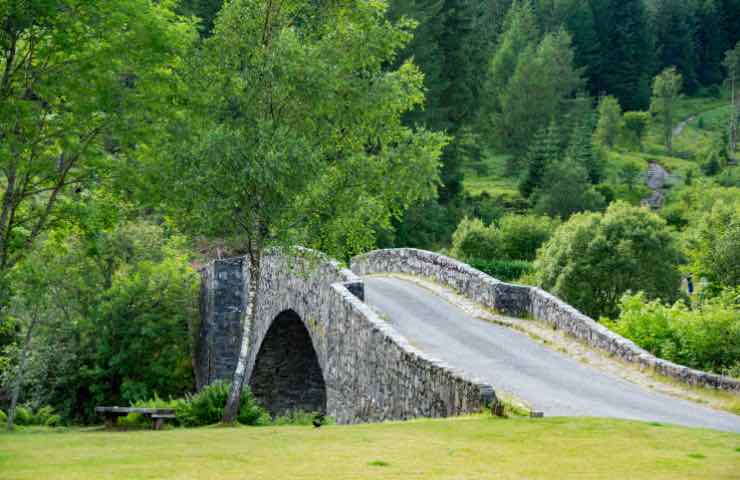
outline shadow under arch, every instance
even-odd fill
[[[264,337],[256,358],[249,384],[254,395],[268,410],[273,416],[280,416],[292,411],[300,410],[326,413],[326,387],[320,364],[309,333],[299,315],[290,309],[280,313],[273,321]]]

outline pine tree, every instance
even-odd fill
[[[613,147],[620,129],[622,117],[621,108],[617,99],[612,96],[606,96],[601,98],[597,109],[598,119],[595,135],[595,140],[599,143],[610,148]]]
[[[740,40],[733,49],[727,51],[725,55],[724,65],[728,73],[727,74],[726,82],[727,86],[730,91],[730,102],[731,110],[729,126],[729,140],[728,149],[733,152],[737,149],[738,135],[740,116]]]
[[[597,184],[603,179],[603,166],[600,158],[594,148],[592,138],[593,138],[594,126],[593,115],[587,115],[582,117],[580,125],[576,128],[571,136],[570,142],[567,149],[566,156],[572,159],[586,169],[589,180],[592,184]]]
[[[648,106],[650,94],[650,79],[653,62],[651,55],[653,50],[644,0],[591,0],[592,7],[600,48],[599,59],[591,71],[595,90],[599,94],[610,94],[616,96],[623,107],[630,110],[644,109]]]
[[[529,198],[534,191],[542,187],[544,175],[549,164],[559,161],[562,155],[561,134],[560,130],[555,122],[550,122],[548,127],[541,129],[536,135],[527,155],[527,169],[519,184],[519,191],[523,197]]]
[[[693,5],[684,0],[656,0],[654,20],[656,38],[657,66],[660,71],[674,65],[682,75],[685,88],[688,93],[693,93],[698,86],[696,75],[696,64],[695,39],[696,35],[694,10]]]
[[[717,7],[717,0],[704,0],[698,10],[697,35],[697,51],[698,55],[697,74],[698,81],[703,85],[714,85],[722,82],[722,55],[725,42],[721,10]]]

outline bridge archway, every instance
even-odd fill
[[[274,416],[284,415],[289,412],[298,410],[305,411],[326,412],[327,395],[325,382],[321,367],[309,333],[299,315],[291,310],[286,310],[276,316],[270,326],[259,348],[250,380],[250,387],[254,395],[269,411]]]

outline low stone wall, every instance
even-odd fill
[[[561,300],[539,288],[509,284],[498,280],[463,263],[436,253],[414,249],[390,249],[375,251],[352,258],[351,269],[358,275],[378,273],[397,273],[421,276],[451,288],[468,298],[506,315],[522,317],[527,315],[547,323],[594,347],[598,348],[629,362],[653,369],[659,373],[692,385],[698,385],[727,390],[740,391],[740,381],[724,376],[689,368],[656,357],[629,340],[613,332]]]
[[[294,406],[314,406],[317,401],[325,402],[325,411],[340,423],[350,423],[407,419],[415,417],[446,417],[479,411],[496,398],[493,388],[450,368],[414,348],[393,328],[363,302],[364,284],[355,274],[323,256],[314,254],[291,256],[275,253],[263,256],[260,284],[261,295],[249,331],[249,354],[246,367],[250,383],[275,412]],[[240,340],[240,328],[250,281],[246,259],[217,260],[203,269],[202,318],[196,361],[198,385],[203,386],[219,378],[230,379],[236,362]],[[323,385],[325,395],[311,394],[293,380],[315,359],[320,375],[309,383],[313,390]],[[278,363],[281,375],[271,374]]]

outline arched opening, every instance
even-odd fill
[[[277,316],[268,330],[260,347],[250,381],[250,387],[254,395],[270,412],[274,416],[284,415],[288,412],[299,410],[303,411],[326,412],[326,388],[321,368],[308,331],[298,315],[288,309]]]

